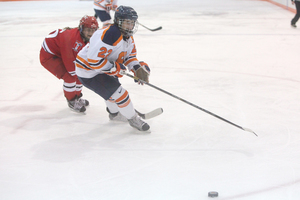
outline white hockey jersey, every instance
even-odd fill
[[[85,46],[78,54],[75,62],[76,68],[76,72],[77,76],[84,78],[91,78],[97,75],[97,74],[101,74],[113,67],[113,62],[121,63],[126,66],[129,71],[134,67],[132,66],[139,65],[139,61],[136,57],[137,53],[133,37],[131,37],[124,41],[120,31],[116,25],[112,25],[105,29],[97,30],[90,39],[90,43]]]
[[[106,5],[108,4],[112,4],[112,7],[115,8],[117,7],[117,4],[118,0],[94,0],[94,4],[93,8],[97,10],[107,10]]]

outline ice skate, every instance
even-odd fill
[[[140,131],[146,131],[150,129],[150,127],[147,123],[142,120],[140,116],[136,113],[133,118],[129,119],[128,120],[128,121],[130,125],[131,126],[139,130]]]
[[[80,103],[81,104],[86,107],[87,106],[89,106],[89,101],[85,99],[81,98],[78,98],[78,100]]]
[[[119,112],[115,113],[111,113],[107,107],[106,109],[109,114],[109,119],[113,121],[127,122],[128,121],[126,117],[124,116]]]
[[[89,101],[80,97],[84,96],[83,95],[81,92],[80,95],[77,96],[77,100],[84,106],[87,107],[85,106],[89,106]]]
[[[68,105],[71,109],[72,110],[76,112],[78,112],[82,113],[86,111],[86,109],[84,105],[77,99],[73,99],[75,100],[67,100],[68,104]]]

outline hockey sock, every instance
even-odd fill
[[[135,114],[136,113],[130,98],[129,95],[128,91],[121,86],[120,86],[111,97],[110,100],[114,101],[117,106],[119,112],[128,119],[131,119]],[[109,109],[113,114],[115,110],[113,107],[107,104]]]

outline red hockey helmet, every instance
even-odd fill
[[[98,24],[97,20],[94,16],[90,16],[86,15],[81,18],[79,26],[80,30],[84,29],[82,28],[87,28],[98,29]]]

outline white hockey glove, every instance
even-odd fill
[[[149,83],[150,70],[149,66],[145,63],[146,62],[140,61],[139,65],[135,65],[132,70],[135,76],[144,81],[148,83]],[[139,82],[138,83],[143,85],[144,84],[135,80],[135,82]]]
[[[112,68],[111,68],[108,70],[102,71],[106,74],[110,76],[116,76],[120,78],[123,77],[123,76],[127,69],[126,68],[123,64],[115,62],[113,62],[112,65],[113,65]]]
[[[108,12],[113,9],[113,7],[111,3],[109,3],[105,5],[106,11]]]

